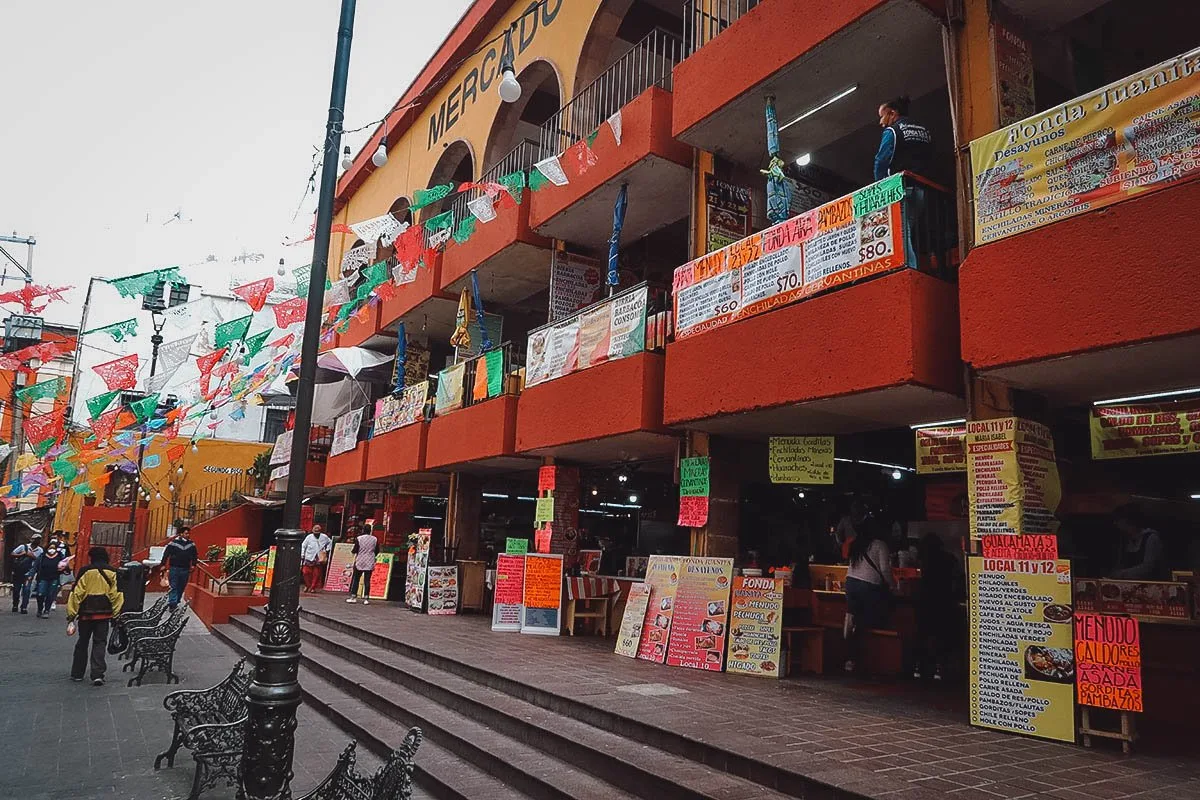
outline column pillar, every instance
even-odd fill
[[[710,488],[708,521],[704,527],[691,529],[691,555],[699,556],[737,558],[739,550],[740,471],[727,443],[706,433],[692,431],[687,434],[687,456],[707,456],[710,460]]]
[[[457,546],[456,559],[477,560],[480,550],[480,533],[482,490],[482,479],[478,476],[454,471],[450,476],[449,495],[445,525],[446,537],[446,546]]]

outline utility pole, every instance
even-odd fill
[[[257,648],[253,681],[248,690],[248,723],[245,731],[239,797],[248,800],[288,800],[291,796],[290,784],[295,744],[296,711],[301,699],[298,671],[300,654],[299,592],[300,582],[300,544],[304,533],[298,529],[303,496],[326,277],[355,8],[355,0],[342,0],[320,179],[314,245],[302,345],[293,441],[290,455],[288,484],[282,526],[276,533],[276,565],[268,605]]]
[[[26,285],[32,283],[33,261],[33,255],[36,238],[31,236],[27,237],[21,236],[15,232],[10,236],[0,235],[0,242],[26,245],[26,262],[24,266],[18,261],[0,243],[0,253],[4,258],[3,270],[0,274],[0,287],[8,278],[8,269],[10,262],[21,274]]]
[[[130,497],[130,516],[125,538],[122,563],[127,563],[132,560],[134,551],[136,522],[136,513],[142,490],[142,471],[146,448],[143,435],[139,441],[136,468],[137,484]],[[152,320],[154,332],[151,338],[152,348],[151,364],[149,377],[153,378],[156,372],[159,349],[163,341],[161,332],[165,324],[165,316],[158,310],[152,312]]]

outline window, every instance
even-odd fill
[[[274,443],[280,434],[285,431],[290,409],[286,408],[268,408],[264,417],[264,426],[263,435],[261,441],[268,443]]]

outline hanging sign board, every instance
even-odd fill
[[[337,418],[335,424],[335,430],[330,450],[330,455],[335,456],[355,449],[359,430],[363,414],[363,408],[357,408]]]
[[[520,631],[524,608],[523,599],[525,560],[524,555],[501,554],[497,556],[495,586],[493,600],[492,631]]]
[[[1111,459],[1200,452],[1200,400],[1174,403],[1104,406],[1093,407],[1090,415],[1091,451],[1093,459]]]
[[[834,481],[834,436],[774,436],[769,438],[769,475],[772,483],[795,484],[831,485]]]
[[[915,430],[916,469],[917,474],[930,474],[960,472],[966,471],[965,424],[958,425],[920,428]]]
[[[561,628],[561,610],[563,575],[563,560],[561,555],[539,554],[526,554],[525,559],[525,568],[523,598],[524,607],[520,632],[532,634],[559,635]]]

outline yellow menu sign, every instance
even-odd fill
[[[970,144],[974,196],[976,244],[983,244],[1119,202],[1200,174],[1200,105],[1194,100],[1200,89],[1200,48],[1189,52],[977,139]]]
[[[968,557],[970,620],[970,723],[974,725],[1067,742],[1075,741],[1075,665],[1070,564],[1064,560],[1021,560]]]
[[[965,440],[966,428],[964,424],[921,428],[915,430],[916,469],[917,474],[928,474],[962,472],[967,468],[966,459]]]
[[[730,634],[728,645],[726,667],[727,672],[779,678],[782,672],[781,653],[784,583],[782,579],[737,576],[734,581],[731,597]]]
[[[1010,416],[1009,418],[969,421],[966,430],[967,465],[970,506],[970,533],[973,538],[991,535],[1041,534],[1053,532],[1058,526],[1053,514],[1061,499],[1061,490],[1052,435],[1046,425]]]
[[[1093,408],[1090,417],[1091,451],[1093,459],[1113,459],[1179,453],[1200,452],[1200,400],[1176,403],[1102,406]]]
[[[769,440],[769,475],[772,483],[791,484],[833,484],[834,466],[834,436],[771,436]]]

